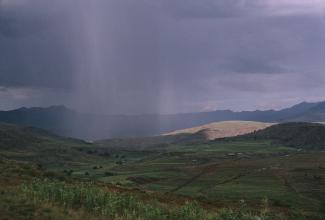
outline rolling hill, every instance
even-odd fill
[[[58,146],[70,148],[76,145],[86,145],[88,144],[84,141],[76,139],[63,137],[58,136],[43,129],[31,127],[26,127],[12,124],[0,123],[0,149],[25,149],[38,147],[41,145],[45,147],[50,146],[58,147]]]
[[[58,164],[62,165],[76,162],[81,163],[79,162],[95,159],[96,155],[87,154],[87,151],[91,150],[93,146],[90,144],[84,141],[76,139],[61,137],[39,128],[27,127],[10,124],[0,123],[0,158],[14,160],[30,161],[48,166],[52,166],[54,164],[58,165]]]
[[[219,138],[236,136],[251,133],[255,131],[263,129],[273,125],[272,123],[267,123],[247,121],[226,121],[222,122],[217,122],[204,125],[186,129],[176,131],[169,133],[165,134],[168,135],[191,134],[194,134],[199,132],[203,134],[206,138],[208,140],[213,140]]]
[[[274,125],[265,129],[248,134],[237,137],[231,138],[229,139],[252,140],[271,140],[275,144],[279,144],[291,147],[304,149],[317,150],[325,150],[325,125],[317,123],[295,122],[285,123]]]

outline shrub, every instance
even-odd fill
[[[115,174],[111,172],[106,171],[104,174],[106,176],[114,176]]]
[[[192,202],[190,203],[188,202],[176,212],[176,219],[183,220],[190,220],[205,219],[205,213],[203,209],[199,206],[197,202]]]

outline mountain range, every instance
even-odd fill
[[[246,111],[236,112],[229,110],[220,110],[208,112],[189,113],[185,113],[165,115],[152,114],[140,115],[102,115],[87,113],[83,113],[61,106],[53,106],[46,108],[32,107],[34,108],[23,108],[7,111],[0,111],[0,122],[9,123],[46,129],[59,135],[72,137],[92,140],[108,138],[137,137],[151,136],[202,125],[214,122],[236,120],[266,122],[276,123],[285,122],[320,122],[325,121],[325,102],[312,103],[304,102],[288,108],[280,110],[252,111]]]

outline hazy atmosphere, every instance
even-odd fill
[[[23,220],[231,220],[325,220],[325,0],[0,0],[0,219]]]
[[[61,104],[85,112],[117,114],[170,113],[205,111],[220,109],[245,110],[281,108],[303,101],[319,101],[325,99],[325,64],[324,60],[325,54],[325,1],[321,0],[140,0],[78,0],[1,0],[0,8],[0,109],[5,110],[25,106],[45,106]]]

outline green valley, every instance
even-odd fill
[[[291,123],[277,125],[246,135],[231,138],[222,138],[211,141],[204,139],[201,133],[141,138],[102,140],[92,143],[74,139],[59,137],[40,129],[28,128],[5,124],[1,125],[0,134],[0,152],[2,175],[1,191],[7,196],[8,186],[12,193],[21,193],[37,202],[26,201],[35,209],[27,211],[31,215],[45,215],[42,209],[50,209],[53,215],[63,209],[68,211],[71,218],[78,219],[82,214],[87,219],[101,218],[106,219],[254,219],[258,216],[262,219],[325,219],[325,153],[323,147],[323,139],[305,138],[299,133],[307,132],[309,137],[316,132],[315,137],[322,137],[325,131],[325,126],[305,123],[303,124]],[[89,207],[82,194],[95,193],[93,201],[102,205]],[[114,201],[125,200],[125,193],[135,199],[117,207],[113,207],[108,198]],[[9,200],[2,209],[9,215],[11,209],[20,209],[15,202]],[[67,201],[56,194],[57,190],[67,193]],[[290,143],[286,142],[285,135],[290,136]],[[56,219],[61,219],[61,216],[51,216]],[[192,217],[182,217],[183,213]],[[107,198],[101,196],[107,192]],[[291,133],[286,130],[289,125]],[[283,134],[279,138],[277,134]]]

